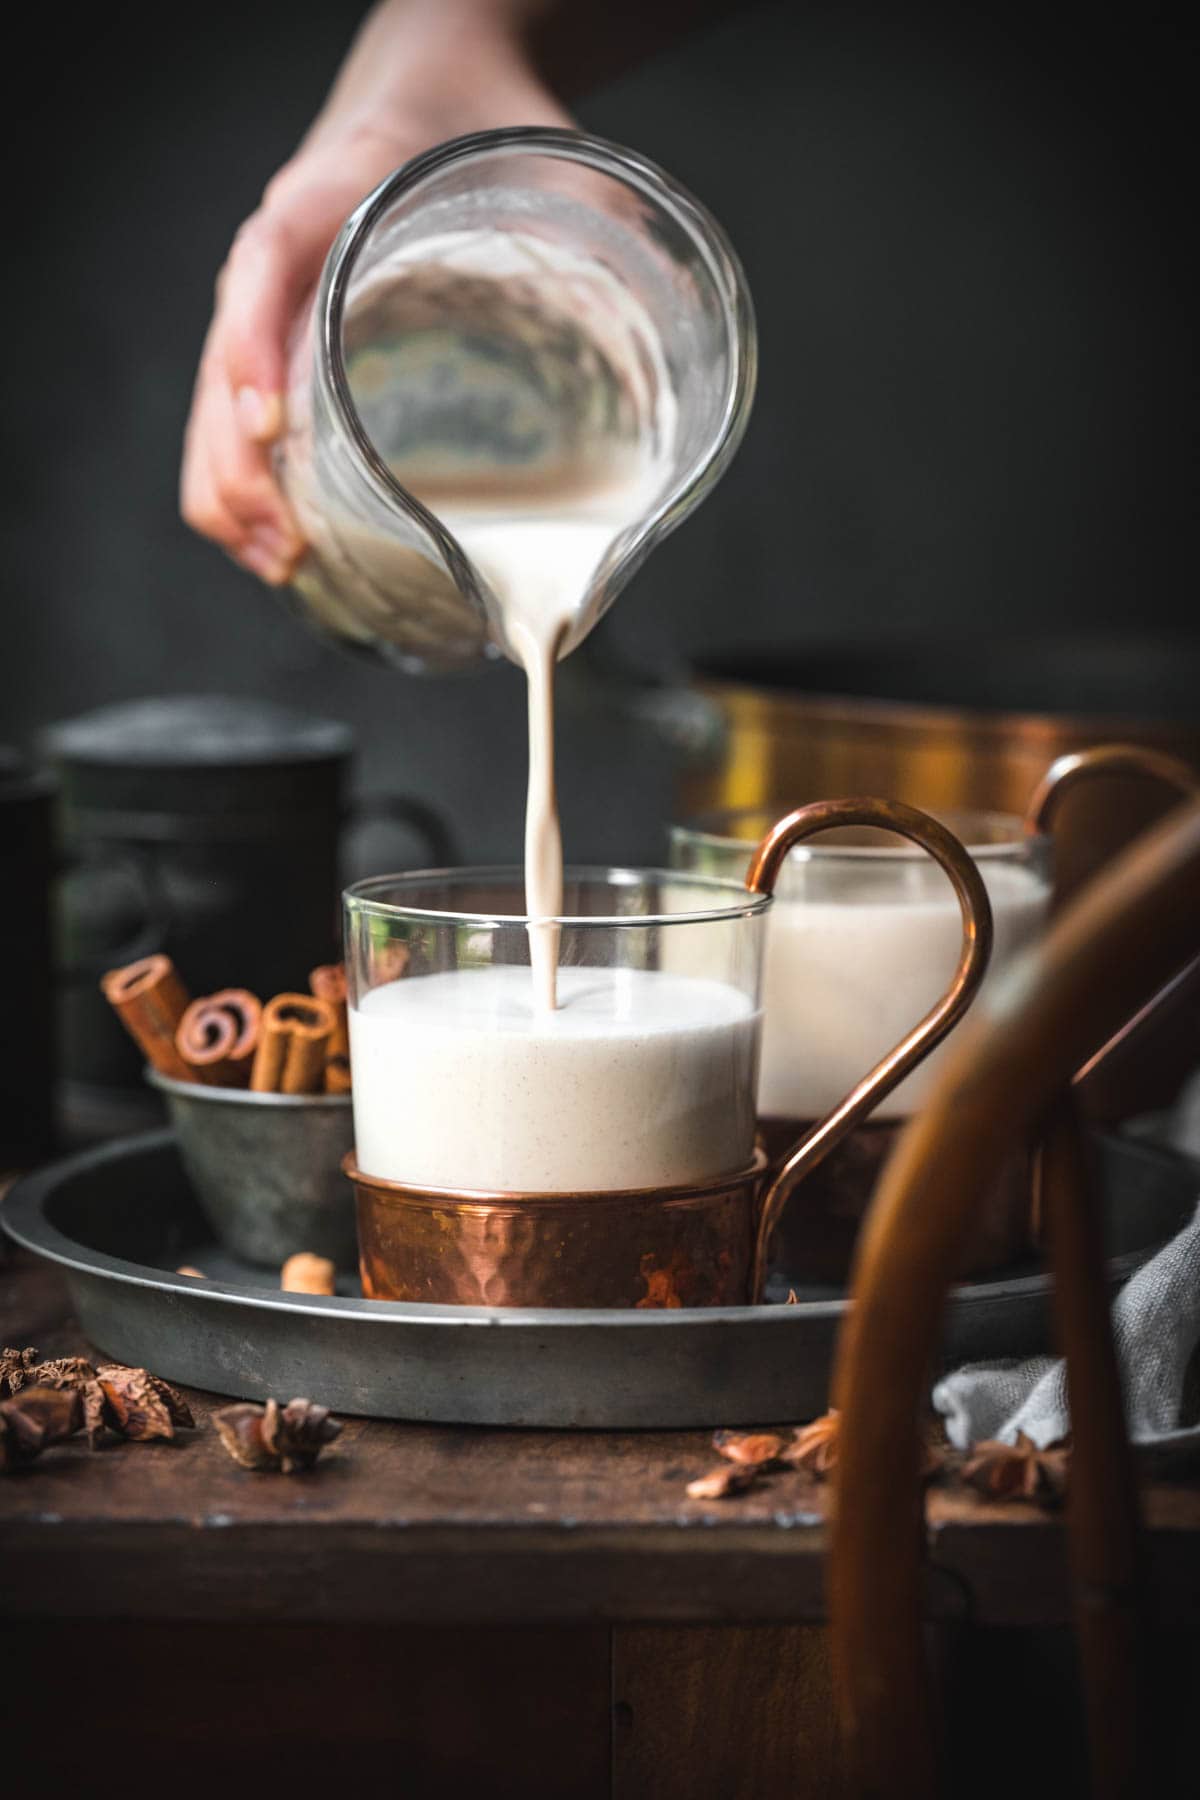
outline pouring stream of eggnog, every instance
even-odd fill
[[[530,950],[536,1005],[545,1012],[555,1010],[560,929],[554,922],[563,910],[563,851],[555,779],[554,744],[554,671],[560,656],[586,633],[585,607],[595,572],[617,532],[637,519],[644,498],[637,482],[613,487],[591,501],[579,500],[570,513],[515,516],[444,508],[446,522],[491,589],[507,653],[524,669],[528,687],[529,754],[524,863]]]

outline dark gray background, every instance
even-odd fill
[[[1144,7],[1118,29],[1070,9],[749,6],[578,106],[581,123],[653,155],[698,192],[728,227],[748,269],[761,325],[761,389],[746,445],[718,495],[651,561],[601,629],[609,650],[656,670],[723,642],[814,644],[941,628],[976,635],[981,656],[994,636],[1066,625],[1186,623],[1194,607],[1189,543],[1192,316],[1181,251],[1193,223],[1179,175],[1193,66],[1168,14]],[[258,584],[184,529],[175,511],[179,443],[215,273],[235,229],[316,109],[361,9],[258,0],[178,14],[140,5],[105,10],[81,25],[55,14],[29,78],[36,113],[14,173],[6,303],[5,621],[0,686],[0,738],[28,742],[40,725],[104,701],[178,689],[263,693],[350,720],[361,734],[365,786],[406,788],[445,804],[471,857],[513,859],[519,850],[525,748],[521,680],[506,668],[467,682],[416,682],[348,660],[308,637]],[[670,801],[670,759],[647,730],[606,728],[586,706],[578,669],[564,682],[560,776],[569,855],[653,855]]]

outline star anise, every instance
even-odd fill
[[[28,1384],[29,1371],[37,1363],[38,1353],[32,1346],[22,1349],[6,1347],[0,1350],[0,1398],[14,1395]]]
[[[1041,1449],[1024,1432],[1018,1432],[1016,1442],[1011,1444],[988,1439],[977,1443],[961,1471],[963,1479],[991,1498],[999,1501],[1024,1500],[1047,1506],[1059,1504],[1066,1492],[1070,1455],[1069,1444],[1065,1439]]]
[[[804,1426],[793,1428],[792,1441],[781,1451],[781,1460],[789,1467],[806,1470],[818,1476],[826,1476],[837,1462],[840,1421],[837,1409],[832,1409],[824,1415]]]
[[[33,1460],[52,1444],[62,1441],[78,1431],[82,1422],[81,1400],[77,1391],[43,1386],[30,1386],[22,1389],[17,1395],[0,1402],[0,1472],[7,1472]]]
[[[106,1402],[104,1393],[98,1381],[93,1378],[81,1391],[84,1427],[89,1447],[93,1451],[99,1448],[106,1429]]]
[[[758,1483],[763,1464],[740,1464],[727,1462],[688,1483],[686,1491],[689,1497],[695,1499],[720,1499],[746,1491]]]
[[[36,1348],[0,1350],[0,1394],[23,1395],[33,1387],[75,1395],[78,1419],[73,1429],[85,1428],[91,1448],[96,1448],[107,1428],[131,1441],[173,1437],[175,1425],[190,1427],[195,1423],[186,1402],[169,1384],[145,1370],[110,1364],[95,1368],[83,1357],[65,1357],[39,1362]]]
[[[191,1427],[194,1421],[186,1402],[164,1381],[143,1369],[111,1364],[96,1369],[95,1380],[103,1398],[101,1421],[123,1437],[136,1441],[173,1438],[175,1425]],[[96,1410],[94,1398],[90,1409],[94,1419]]]
[[[96,1371],[88,1361],[81,1357],[64,1357],[38,1363],[29,1373],[29,1378],[42,1386],[80,1391],[95,1378]]]
[[[718,1430],[713,1437],[713,1447],[726,1461],[745,1466],[766,1467],[777,1461],[784,1447],[784,1438],[774,1433],[739,1433],[727,1430]]]
[[[298,1397],[282,1408],[272,1398],[262,1407],[247,1402],[220,1410],[212,1416],[228,1454],[241,1466],[253,1470],[281,1470],[285,1475],[312,1467],[324,1445],[333,1441],[343,1430],[340,1423],[329,1416],[329,1409]]]

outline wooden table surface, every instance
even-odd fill
[[[140,1753],[181,1795],[259,1778],[303,1797],[342,1779],[402,1781],[409,1799],[483,1792],[529,1800],[834,1800],[848,1793],[823,1616],[828,1489],[802,1473],[785,1473],[726,1503],[689,1501],[685,1483],[716,1462],[706,1432],[572,1433],[423,1427],[355,1419],[306,1476],[256,1475],[231,1463],[208,1419],[219,1398],[188,1392],[199,1427],[170,1443],[67,1443],[0,1483],[0,1657],[14,1669],[102,1671],[72,1691],[72,1730],[63,1732],[56,1681],[0,1683],[0,1735],[15,1748],[5,1766],[23,1793],[88,1790],[97,1746],[111,1738],[113,1694],[136,1696]],[[995,1507],[969,1491],[931,1490],[927,1506],[929,1639],[947,1712],[947,1770],[981,1795],[977,1745],[994,1727],[998,1694],[1039,1750],[1040,1792],[1082,1792],[1082,1737],[1075,1719],[1062,1520],[1024,1506]],[[1167,1722],[1190,1718],[1200,1601],[1200,1491],[1154,1484],[1144,1494],[1158,1635],[1156,1663]],[[0,1264],[0,1338],[51,1355],[88,1353],[57,1272],[20,1252]]]
[[[716,1462],[705,1432],[581,1433],[424,1426],[351,1419],[313,1472],[289,1478],[244,1472],[229,1459],[208,1419],[220,1398],[189,1392],[198,1427],[171,1443],[127,1444],[113,1440],[96,1453],[76,1439],[0,1483],[0,1549],[6,1565],[0,1607],[7,1616],[123,1616],[135,1591],[141,1617],[513,1622],[818,1620],[822,1617],[828,1488],[802,1472],[772,1475],[750,1493],[720,1502],[690,1501],[685,1484]],[[1061,1519],[1022,1505],[990,1505],[970,1491],[933,1489],[927,1507],[930,1616],[999,1624],[1054,1624],[1069,1618]],[[1144,1494],[1153,1577],[1166,1613],[1185,1619],[1200,1603],[1200,1489],[1152,1484]],[[71,1317],[58,1273],[21,1252],[0,1269],[0,1318],[5,1343],[34,1345],[44,1354],[90,1353]],[[86,1585],[75,1577],[84,1557],[90,1566]]]

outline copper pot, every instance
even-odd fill
[[[716,809],[794,804],[831,794],[879,793],[936,813],[979,809],[1022,815],[1049,764],[1062,754],[1102,743],[1131,743],[1158,748],[1200,765],[1200,640],[1082,636],[1047,640],[940,639],[843,650],[780,650],[714,657],[695,667],[692,684],[698,707],[688,732],[693,746],[680,777],[675,817],[685,819]],[[1063,899],[1133,836],[1168,810],[1176,797],[1134,776],[1115,776],[1074,796],[1056,831],[1057,892]]]

